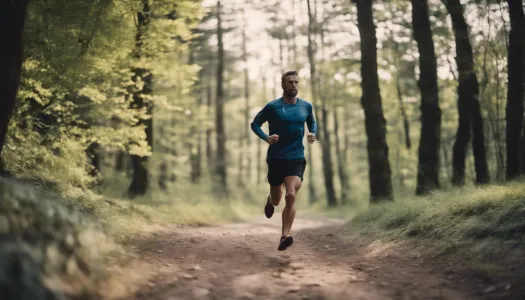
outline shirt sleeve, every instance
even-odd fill
[[[311,105],[308,105],[308,114],[306,120],[309,132],[314,134],[315,136],[317,132],[317,125],[314,117],[313,110],[313,105],[309,104]]]
[[[260,138],[263,140],[266,140],[268,136],[262,129],[261,127],[267,120],[268,122],[268,115],[269,109],[267,104],[261,111],[259,111],[252,121],[251,126],[252,131]]]

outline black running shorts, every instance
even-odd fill
[[[284,182],[284,178],[288,176],[299,176],[302,182],[303,176],[305,170],[306,164],[305,158],[297,160],[273,159],[267,159],[268,169],[268,174],[267,176],[269,184],[273,186],[279,186]]]

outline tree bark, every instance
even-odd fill
[[[393,200],[393,194],[391,178],[391,170],[388,156],[389,152],[388,146],[386,142],[386,121],[384,117],[380,92],[377,70],[377,49],[376,45],[377,41],[373,16],[372,5],[372,1],[366,0],[353,0],[357,5],[358,25],[361,42],[360,46],[362,59],[361,70],[362,79],[361,84],[362,91],[361,104],[364,110],[365,118],[365,124],[367,139],[367,146],[369,169],[370,201],[375,202],[386,200]]]
[[[244,11],[244,19],[245,25],[242,34],[242,42],[243,52],[242,57],[245,64],[244,75],[244,87],[245,107],[244,114],[245,120],[245,124],[250,124],[250,95],[249,84],[248,61],[247,47],[246,20],[246,11]],[[246,179],[246,182],[250,182],[252,167],[251,163],[252,159],[252,155],[250,155],[251,150],[250,135],[250,130],[249,126],[245,126],[244,137],[243,136],[245,148],[241,148],[242,153],[241,154],[244,158],[245,163],[246,161],[246,167],[243,175],[242,168],[240,174]]]
[[[349,203],[350,197],[350,191],[349,178],[347,170],[347,163],[346,159],[345,154],[341,149],[340,135],[341,135],[339,124],[339,117],[335,108],[333,114],[334,122],[335,144],[337,160],[337,164],[339,177],[341,188],[341,194],[340,198],[341,200],[341,204],[345,205]]]
[[[510,24],[508,59],[508,84],[506,114],[506,125],[507,163],[506,176],[508,181],[516,178],[524,172],[520,169],[524,162],[521,156],[523,146],[522,133],[524,124],[523,120],[525,89],[525,43],[522,30],[525,28],[525,18],[521,0],[507,0],[509,6]]]
[[[419,53],[420,77],[418,81],[418,85],[421,93],[421,127],[420,142],[418,152],[418,167],[416,195],[424,195],[440,187],[439,178],[439,155],[441,131],[441,110],[439,106],[439,101],[437,77],[437,65],[428,10],[428,4],[426,0],[412,0],[412,14],[413,34],[418,46]]]
[[[313,27],[315,22],[310,5],[310,0],[307,0],[308,18],[308,27],[307,38],[308,42],[307,49],[308,60],[310,65],[310,80],[312,99],[312,103],[315,105],[317,101],[316,74],[315,54],[314,45],[314,41],[312,41],[312,36],[314,33],[314,29]],[[308,163],[310,167],[309,174],[309,184],[308,188],[309,192],[309,201],[312,205],[317,199],[317,195],[314,181],[313,170],[315,170],[312,157],[313,155],[313,147],[308,143]],[[319,121],[317,110],[314,109],[315,118]],[[320,139],[319,134],[323,131],[317,132],[317,138]],[[321,141],[318,142],[322,143]]]
[[[323,172],[326,191],[327,205],[332,207],[337,205],[336,193],[335,193],[333,176],[334,178],[334,173],[332,161],[332,153],[330,139],[330,132],[327,125],[328,125],[329,114],[325,104],[326,99],[323,99],[323,104],[321,109],[322,113],[323,121],[322,126],[321,124],[323,135],[322,135],[324,140],[321,142],[322,149]]]
[[[138,80],[143,80],[143,86],[141,90],[134,90],[133,95],[132,108],[138,110],[142,110],[146,107],[147,119],[141,118],[136,125],[145,127],[146,140],[148,147],[152,147],[153,143],[153,115],[152,117],[153,108],[152,103],[143,96],[152,95],[152,75],[149,70],[142,68],[133,68],[133,74],[132,79],[134,83]],[[133,176],[127,193],[131,196],[145,195],[149,186],[148,160],[148,156],[140,156],[131,154],[131,158],[133,171]],[[142,48],[151,19],[150,12],[151,14],[149,0],[142,0],[142,8],[137,14],[137,32],[135,38],[135,47],[133,55],[136,60],[140,59],[143,55],[143,50]]]
[[[206,158],[208,166],[210,169],[213,164],[213,158],[212,137],[212,128],[208,127],[205,132],[205,146]],[[212,99],[212,89],[211,82],[209,82],[207,88],[207,112],[208,118],[212,119],[211,108],[213,104]]]
[[[321,105],[322,119],[317,120],[321,127],[322,137],[320,138],[322,149],[323,172],[328,206],[337,206],[337,199],[334,186],[334,169],[332,155],[332,146],[329,127],[329,114],[327,106],[328,96],[328,92],[324,90],[324,88],[328,82],[325,83],[326,75],[324,71],[324,60],[318,78],[319,89],[318,89],[321,101]],[[324,26],[320,25],[321,53],[321,57],[325,58],[325,33]]]
[[[21,0],[17,1],[0,1],[0,40],[3,40],[0,44],[0,101],[2,108],[0,111],[0,174],[4,174],[4,167],[1,155],[6,138],[11,117],[15,106],[17,94],[20,83],[21,68],[23,60],[23,35],[26,16],[27,0]]]
[[[489,182],[489,175],[485,147],[483,125],[479,101],[479,85],[474,68],[473,50],[470,42],[468,26],[464,17],[463,8],[459,0],[443,0],[444,3],[451,17],[456,43],[456,59],[458,71],[458,104],[459,120],[458,129],[454,146],[453,161],[453,184],[459,186],[464,184],[465,170],[465,159],[470,136],[472,129],[473,137],[472,143],[475,162],[476,178],[476,183],[481,184]]]
[[[217,80],[216,109],[216,126],[217,156],[215,161],[216,163],[216,173],[219,177],[219,182],[220,186],[219,189],[225,192],[227,191],[227,178],[226,147],[225,149],[226,140],[224,124],[224,95],[223,86],[224,64],[224,57],[223,34],[221,12],[221,2],[217,0],[217,19],[218,23],[217,27],[218,47],[218,57]]]

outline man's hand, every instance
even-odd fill
[[[266,142],[271,145],[277,143],[279,139],[279,135],[274,134],[272,135],[267,137]]]
[[[308,133],[307,136],[308,141],[311,145],[312,144],[316,141],[316,138],[315,134],[311,133]]]

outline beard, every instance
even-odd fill
[[[293,97],[297,96],[298,92],[297,90],[288,90],[284,92],[285,96],[289,97]]]

